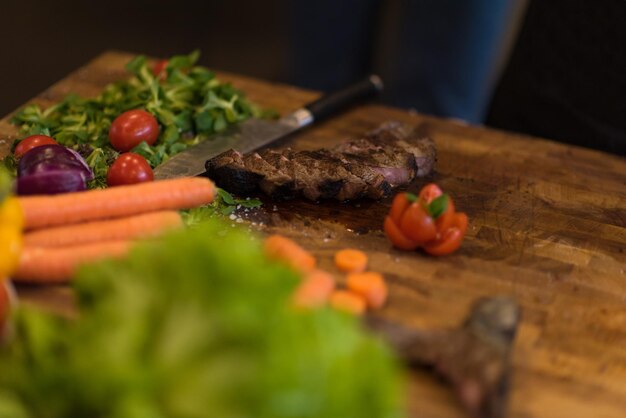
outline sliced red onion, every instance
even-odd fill
[[[93,173],[84,160],[77,152],[59,145],[44,145],[32,149],[23,155],[19,161],[18,170],[17,192],[22,195],[27,194],[53,194],[76,191],[85,190],[87,181],[93,179]]]
[[[17,180],[17,195],[54,194],[86,190],[86,184],[84,176],[81,171],[74,169],[66,169],[64,170],[57,170],[44,172],[40,172],[20,177]]]
[[[86,178],[87,181],[92,180],[94,176],[93,172],[81,155],[76,151],[70,148],[66,148],[66,150],[73,154],[77,162],[83,167],[89,178]]]

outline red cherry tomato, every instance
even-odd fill
[[[406,209],[410,204],[406,193],[399,193],[394,197],[389,215],[396,224],[400,224],[401,219],[402,215]]]
[[[155,117],[147,111],[139,109],[135,109],[123,113],[116,118],[112,123],[109,132],[109,137],[111,145],[117,150],[121,152],[127,152],[144,141],[149,145],[153,145],[158,137],[159,133],[159,128],[158,123]]]
[[[418,202],[411,204],[405,211],[403,214],[399,225],[401,230],[406,237],[420,244],[423,244],[435,239],[437,235],[437,230],[433,218],[427,214]]]
[[[113,163],[110,167],[107,173],[107,185],[111,187],[115,186],[133,184],[143,182],[154,181],[154,174],[149,164],[144,157],[138,154],[129,152],[120,155]]]
[[[424,251],[432,255],[438,256],[450,254],[457,250],[460,246],[466,233],[468,223],[468,219],[466,213],[455,213],[453,219],[452,226],[445,230],[437,240],[424,245]]]
[[[21,140],[15,148],[14,155],[16,158],[20,158],[24,154],[30,150],[39,146],[46,145],[59,145],[53,138],[45,135],[32,135]]]
[[[398,227],[391,217],[387,216],[384,222],[384,230],[387,236],[395,247],[404,250],[412,250],[416,249],[419,245],[418,243],[413,241],[406,237],[402,231]]]
[[[463,239],[463,235],[459,229],[452,227],[445,231],[441,238],[433,242],[428,244],[423,247],[424,251],[432,255],[438,256],[450,254],[455,251],[459,248]]]
[[[166,68],[168,63],[168,60],[164,59],[165,60],[160,60],[155,63],[152,69],[153,74],[160,80],[163,81],[167,76]]]
[[[441,189],[435,184],[431,183],[423,187],[418,196],[408,193],[399,193],[394,197],[389,214],[385,218],[383,228],[386,235],[396,248],[407,250],[413,250],[420,246],[429,254],[438,256],[452,253],[459,248],[464,238],[468,225],[468,218],[465,213],[457,212],[454,204],[449,195],[444,195]]]
[[[442,195],[443,191],[439,187],[439,186],[433,183],[431,183],[424,186],[420,191],[419,195],[419,199],[427,204],[429,204],[436,198]]]
[[[436,218],[436,225],[438,233],[441,233],[446,230],[452,225],[455,213],[455,207],[452,200],[448,195],[448,201],[446,211],[442,213],[439,217]]]

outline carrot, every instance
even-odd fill
[[[316,264],[315,258],[307,251],[292,240],[283,236],[274,234],[266,238],[264,244],[264,250],[267,256],[272,259],[282,261],[284,262],[294,269],[300,272],[308,272],[315,268]]]
[[[25,217],[25,229],[31,229],[127,216],[153,211],[190,208],[207,204],[213,201],[216,191],[214,184],[208,178],[194,177],[141,183],[130,185],[49,196],[34,196],[20,197],[19,201]]]
[[[296,307],[305,308],[310,308],[319,307],[325,304],[335,287],[335,281],[331,274],[322,270],[316,269],[307,274],[294,293],[293,302]]]
[[[362,315],[365,311],[366,307],[366,303],[364,299],[359,295],[350,291],[344,290],[334,290],[330,296],[330,304],[333,308],[350,313],[357,315]]]
[[[347,288],[357,294],[361,295],[367,303],[368,307],[376,309],[383,306],[388,296],[388,289],[386,284],[382,275],[376,272],[365,272],[361,273],[353,273],[348,275],[346,284]]]
[[[167,230],[182,227],[182,219],[177,211],[161,211],[110,220],[99,221],[37,230],[24,234],[24,245],[34,247],[58,247],[92,243],[106,241],[113,241],[154,237]]]
[[[363,252],[359,250],[353,249],[344,249],[335,253],[334,260],[335,264],[339,270],[348,273],[359,273],[365,271],[368,261],[367,255]]]
[[[86,245],[66,247],[56,249],[37,247],[25,247],[22,251],[18,268],[12,277],[17,282],[56,283],[63,283],[68,281],[76,271],[79,266],[85,263],[112,257],[121,257],[127,254],[132,243],[131,241],[110,241]]]

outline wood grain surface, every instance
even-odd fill
[[[524,136],[497,131],[377,105],[363,105],[304,132],[279,145],[311,150],[357,136],[391,118],[413,124],[434,138],[440,154],[434,175],[411,184],[409,190],[418,190],[425,182],[435,181],[454,196],[456,207],[468,214],[471,222],[466,241],[456,255],[434,259],[418,252],[403,252],[392,249],[381,229],[382,220],[390,205],[389,201],[349,203],[293,201],[279,204],[269,201],[243,225],[263,231],[277,231],[292,237],[319,256],[322,265],[331,268],[331,256],[338,248],[353,247],[365,250],[370,256],[372,269],[383,272],[391,286],[389,304],[379,314],[408,325],[429,328],[457,326],[474,300],[482,295],[511,294],[522,304],[523,318],[514,348],[509,417],[625,417],[626,410],[626,160],[611,155]],[[120,52],[107,52],[32,100],[47,106],[71,92],[87,96],[97,95],[105,84],[126,76],[122,66],[132,57]],[[460,417],[464,413],[445,384],[425,371],[410,372],[409,407],[411,417]],[[231,81],[257,103],[285,113],[318,96],[314,92],[218,72],[221,79]],[[65,287],[21,287],[17,289],[22,300],[70,314],[72,310],[71,291]],[[17,133],[5,117],[0,122],[0,155],[4,155]]]

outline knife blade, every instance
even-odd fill
[[[274,122],[261,119],[250,119],[227,129],[223,132],[212,136],[204,141],[177,154],[155,168],[154,173],[155,179],[165,179],[178,177],[203,175],[206,171],[205,166],[206,161],[230,149],[246,154],[256,150],[294,133],[318,121],[331,116],[348,106],[375,95],[384,89],[382,81],[377,75],[371,75],[365,79],[335,92],[326,95],[289,114]]]

